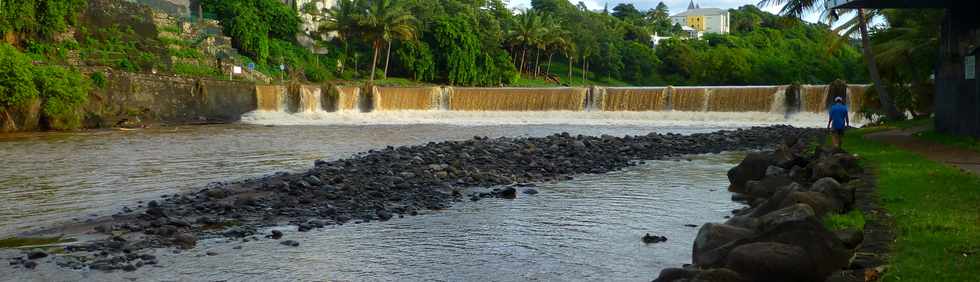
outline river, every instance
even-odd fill
[[[0,265],[0,279],[27,280],[279,280],[547,280],[588,280],[649,281],[663,268],[688,262],[696,228],[684,226],[719,220],[739,206],[730,201],[725,173],[739,156],[738,152],[653,162],[604,175],[583,175],[569,181],[539,184],[540,195],[522,195],[514,200],[493,199],[458,203],[450,209],[392,221],[331,227],[304,233],[287,232],[287,237],[303,244],[299,249],[286,248],[273,241],[226,243],[219,239],[205,240],[195,249],[179,255],[159,250],[161,267],[145,267],[133,273],[76,272],[44,263],[31,273]],[[588,135],[646,134],[652,132],[688,134],[783,122],[770,116],[762,119],[735,114],[730,118],[713,118],[712,122],[643,116],[629,118],[582,113],[563,117],[557,114],[517,116],[509,114],[442,116],[403,113],[398,116],[302,116],[250,115],[240,124],[161,128],[132,131],[102,131],[0,135],[0,234],[0,238],[70,221],[112,214],[123,207],[164,195],[197,190],[210,182],[238,180],[283,171],[297,171],[309,168],[316,159],[331,160],[390,145],[407,145],[484,136],[543,136],[561,132]],[[670,238],[666,243],[646,245],[638,239],[647,232]],[[817,126],[815,119],[793,120],[798,125]],[[0,251],[0,259],[15,255],[10,251]],[[214,256],[203,255],[208,251],[219,253]]]

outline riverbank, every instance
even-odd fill
[[[486,195],[509,197],[508,184],[560,180],[580,173],[600,173],[628,167],[634,160],[656,159],[683,154],[719,152],[727,150],[763,148],[784,136],[808,134],[813,130],[777,126],[773,127],[690,135],[658,134],[620,138],[608,136],[596,137],[557,135],[541,138],[477,138],[472,140],[435,143],[419,146],[392,148],[368,152],[350,159],[318,163],[314,169],[300,174],[284,174],[234,183],[217,184],[195,193],[169,196],[159,201],[146,203],[150,207],[83,224],[48,231],[75,230],[91,233],[96,226],[103,234],[90,234],[100,238],[67,247],[70,256],[78,258],[74,266],[104,269],[130,269],[144,263],[140,255],[126,255],[162,247],[191,248],[197,239],[213,236],[237,238],[243,240],[269,234],[254,234],[262,226],[290,224],[306,229],[349,222],[364,222],[414,214],[421,210],[445,208],[454,201],[467,200],[472,197],[462,187],[498,187],[499,191],[485,190]]]
[[[693,247],[692,264],[681,268],[669,268],[662,271],[656,281],[684,281],[688,279],[718,281],[862,281],[880,272],[892,238],[890,217],[878,207],[873,178],[860,167],[856,157],[846,152],[820,147],[820,138],[798,140],[790,139],[773,151],[750,154],[728,173],[733,200],[744,202],[749,206],[733,212],[733,216],[724,223],[707,223],[700,228]]]
[[[874,168],[878,179],[878,187],[884,208],[895,217],[897,228],[897,235],[888,270],[883,277],[884,281],[970,281],[980,277],[980,231],[980,211],[976,208],[980,199],[980,177],[930,160],[920,155],[877,141],[867,139],[865,135],[883,130],[882,128],[869,128],[850,131],[844,140],[844,147],[849,151],[861,156],[864,163]]]

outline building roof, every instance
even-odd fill
[[[715,8],[702,8],[698,9],[691,9],[681,13],[673,15],[672,17],[697,16],[705,16],[720,15],[728,13],[728,11],[723,9]]]

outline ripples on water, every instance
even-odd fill
[[[457,140],[479,136],[543,136],[564,131],[575,134],[596,135],[646,134],[653,131],[683,133],[706,132],[722,129],[717,127],[583,126],[566,125],[458,126],[447,125],[279,126],[271,127],[252,125],[215,125],[130,131],[102,131],[75,133],[37,133],[0,136],[0,217],[0,238],[38,226],[49,226],[56,222],[119,210],[122,206],[168,194],[198,189],[210,182],[236,180],[270,174],[276,171],[296,171],[310,169],[314,160],[346,158],[355,153],[392,145],[422,144],[432,141]]]
[[[683,226],[719,220],[739,206],[730,201],[725,174],[739,154],[693,156],[691,161],[654,161],[622,171],[601,175],[583,175],[571,181],[545,184],[535,188],[542,193],[532,196],[521,194],[516,200],[493,199],[459,203],[451,209],[426,213],[420,216],[366,224],[337,226],[301,233],[287,231],[285,238],[299,241],[302,245],[297,248],[284,247],[273,239],[243,243],[214,239],[201,242],[198,247],[188,253],[174,255],[165,250],[160,250],[162,267],[146,267],[132,273],[72,272],[44,264],[38,273],[15,272],[8,275],[36,278],[46,276],[63,279],[122,280],[133,278],[146,280],[308,281],[315,280],[400,281],[650,281],[661,269],[689,262],[691,247],[697,228]],[[646,245],[639,238],[647,232],[668,237],[668,242]],[[217,256],[204,256],[207,251],[218,252]]]
[[[188,254],[176,255],[160,249],[162,267],[145,267],[133,273],[75,272],[43,262],[37,271],[23,271],[0,265],[0,280],[248,280],[434,280],[451,281],[578,280],[647,281],[655,277],[661,268],[680,265],[690,260],[690,246],[697,229],[683,226],[719,220],[736,206],[728,199],[726,171],[737,156],[730,154],[696,156],[693,161],[657,161],[604,175],[583,175],[574,180],[540,186],[541,194],[510,200],[493,199],[461,203],[448,210],[429,213],[423,216],[375,223],[332,227],[305,233],[287,232],[287,238],[300,241],[300,248],[287,248],[272,240],[246,243],[206,241]],[[74,218],[87,218],[89,214],[109,214],[138,200],[150,200],[160,195],[197,190],[210,181],[233,180],[264,175],[278,170],[307,170],[315,159],[336,159],[388,145],[404,145],[483,136],[542,136],[564,131],[584,135],[710,132],[725,128],[713,127],[529,125],[468,126],[438,125],[289,126],[217,125],[122,132],[112,131],[0,135],[0,225],[0,237]],[[644,246],[639,237],[648,232],[670,238],[664,243]],[[0,250],[0,259],[17,254]],[[208,251],[218,251],[219,256],[203,256]]]

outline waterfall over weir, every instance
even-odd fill
[[[259,123],[284,118],[293,119],[290,123],[306,123],[303,119],[325,122],[369,123],[374,122],[449,122],[462,117],[472,123],[514,122],[531,123],[594,122],[599,119],[603,123],[688,121],[700,123],[725,122],[733,119],[753,122],[774,123],[787,122],[791,119],[806,120],[807,126],[825,123],[825,112],[829,102],[827,85],[804,85],[797,87],[786,85],[764,86],[751,86],[617,87],[509,88],[434,87],[373,87],[368,89],[345,86],[299,86],[289,87],[265,85],[256,87],[257,112],[277,115],[263,118],[250,115],[242,119]],[[846,100],[854,111],[860,108],[867,85],[848,85]],[[292,113],[303,113],[302,117],[288,117]]]

